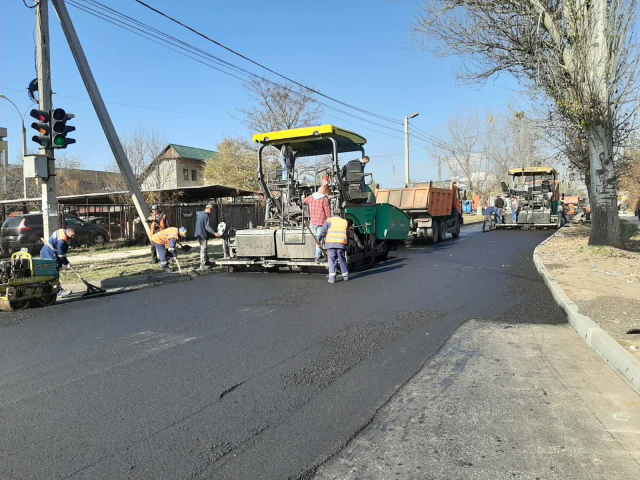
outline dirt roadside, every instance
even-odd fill
[[[640,233],[638,220],[630,215],[621,216],[625,249],[588,246],[590,226],[575,225],[564,229],[538,251],[541,260],[568,295],[577,305],[581,313],[588,316],[604,330],[637,358],[640,359],[640,334],[627,333],[635,329],[640,329]]]

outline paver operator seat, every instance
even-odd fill
[[[347,191],[350,201],[354,203],[365,203],[369,198],[369,192],[366,191],[365,186],[365,181],[364,164],[358,160],[352,160],[343,166],[343,177],[347,187]]]

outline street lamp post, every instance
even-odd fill
[[[27,143],[26,130],[24,120],[27,113],[31,107],[36,104],[31,104],[22,114],[16,104],[3,94],[0,94],[0,98],[4,99],[13,105],[16,110],[21,118],[22,132],[22,146],[23,168],[23,196],[26,200],[27,196],[27,180],[25,176],[24,165],[24,156],[27,155]]]
[[[420,113],[415,113],[411,115],[404,117],[405,144],[405,188],[410,182],[410,178],[409,155],[409,119],[417,117]]]

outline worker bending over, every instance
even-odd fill
[[[75,230],[72,228],[67,228],[65,229],[59,229],[54,232],[49,239],[44,241],[45,243],[40,252],[40,257],[44,259],[56,260],[56,279],[59,280],[60,274],[60,269],[63,265],[69,270],[71,267],[67,257],[68,248],[71,240],[75,235]],[[61,287],[58,294],[59,297],[67,295],[66,293]]]
[[[159,231],[152,236],[152,240],[156,250],[158,258],[164,271],[169,271],[168,260],[171,256],[177,258],[177,254],[176,247],[181,237],[186,237],[186,228],[182,227],[178,228],[174,227],[170,227]]]
[[[151,208],[152,210],[152,214],[148,218],[150,233],[153,236],[157,231],[166,229],[170,227],[167,217],[165,213],[161,212],[159,206],[154,204]],[[151,253],[152,257],[151,262],[152,264],[158,263],[157,252],[154,245],[151,245]]]
[[[337,266],[339,262],[342,275],[344,281],[348,281],[348,272],[346,258],[346,249],[348,242],[348,237],[347,233],[348,227],[348,221],[340,217],[338,213],[334,213],[334,216],[326,220],[320,232],[318,240],[325,243],[325,247],[327,251],[329,266],[329,283],[335,283]]]

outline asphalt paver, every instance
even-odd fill
[[[294,273],[236,273],[211,275],[185,282],[27,311],[0,314],[0,478],[78,478],[89,479],[162,478],[283,479],[308,478],[370,423],[376,412],[438,351],[458,327],[471,318],[493,323],[562,324],[566,322],[533,266],[532,251],[551,231],[497,231],[482,233],[479,225],[465,228],[461,237],[432,247],[413,242],[393,253],[387,261],[352,275],[349,282],[328,283],[325,276]]]

